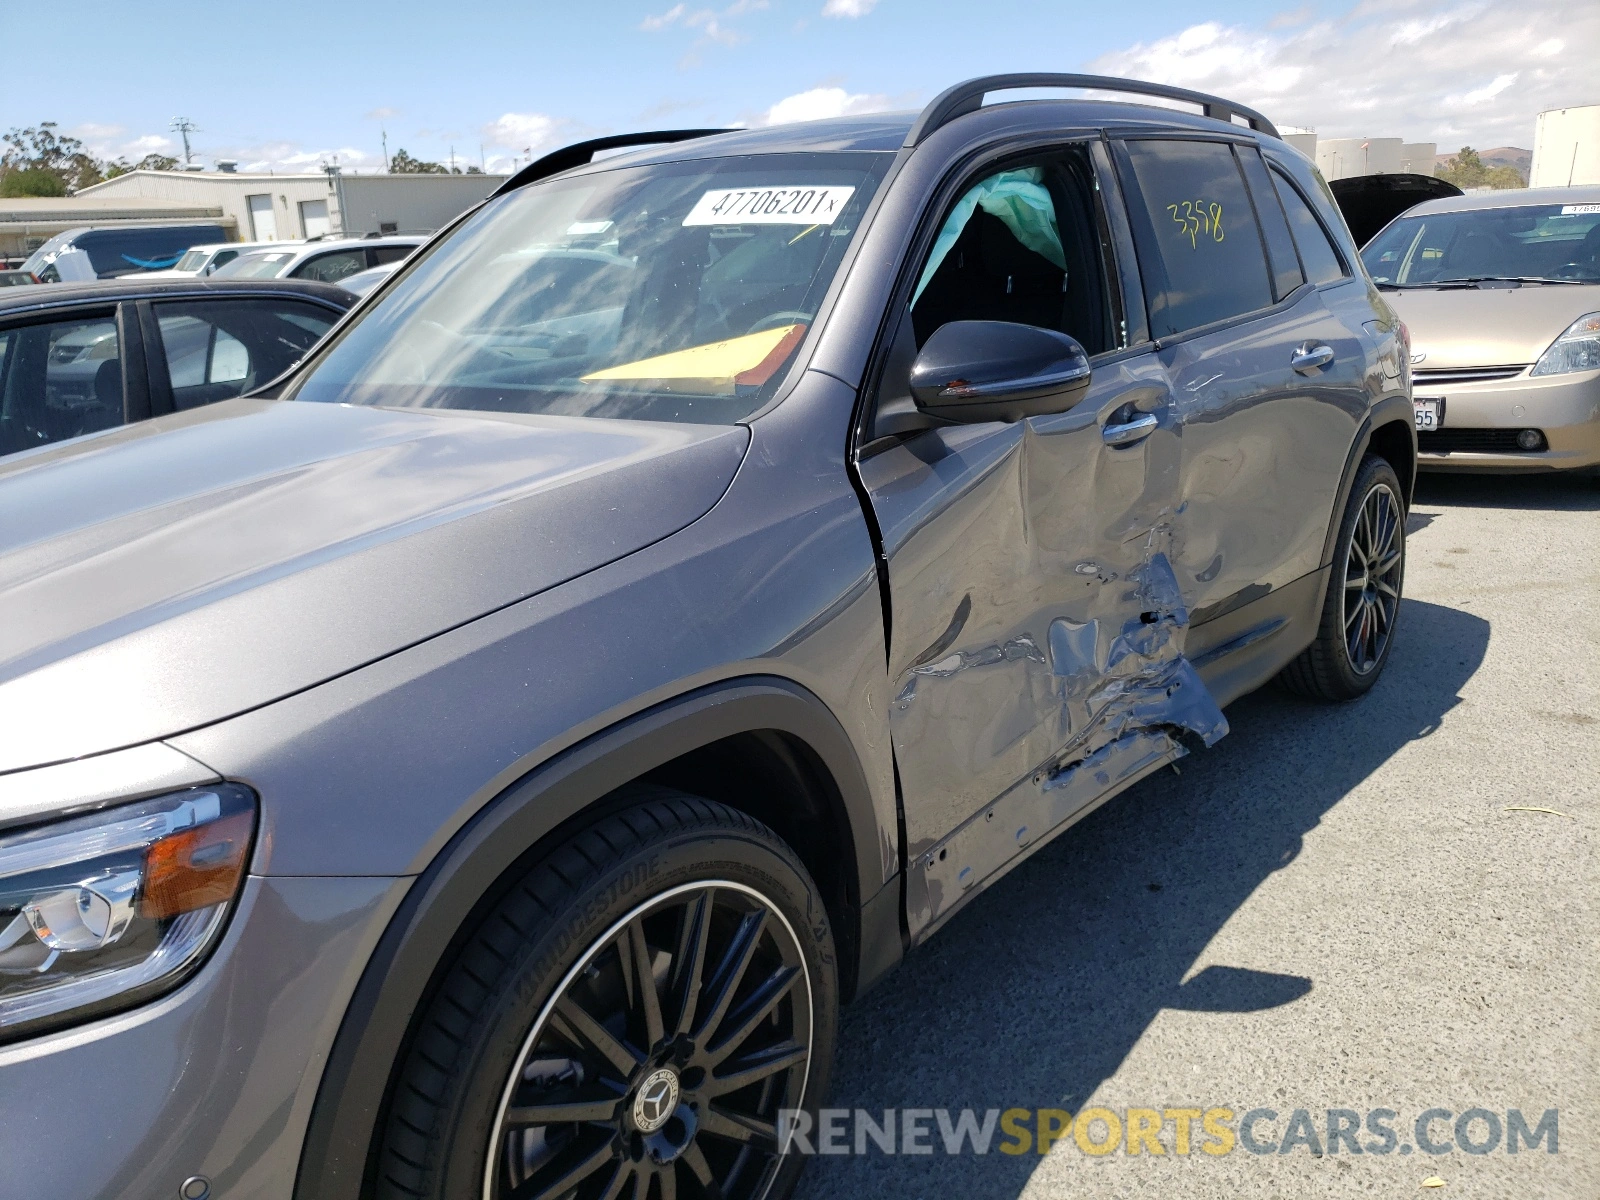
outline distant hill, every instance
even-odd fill
[[[1531,166],[1531,150],[1514,147],[1505,146],[1479,151],[1481,161],[1487,167],[1510,167],[1517,171],[1525,183],[1528,180]],[[1437,154],[1435,161],[1436,167],[1446,167],[1455,152]]]

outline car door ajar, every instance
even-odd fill
[[[1181,653],[1187,621],[1170,562],[1179,451],[1163,369],[1151,346],[1124,347],[1114,260],[1090,156],[1083,147],[1068,147],[979,176],[948,206],[896,329],[875,398],[880,412],[908,404],[909,368],[920,344],[947,320],[1002,320],[1049,327],[1076,337],[1093,356],[1089,393],[1068,411],[1021,420],[953,425],[867,444],[857,466],[882,537],[890,598],[891,731],[902,786],[907,836],[909,918],[914,935],[929,932],[983,882],[1108,792],[1182,753],[1178,736],[1209,744],[1226,732],[1226,721]]]
[[[1151,320],[1182,428],[1178,507],[1185,517],[1174,564],[1194,625],[1191,649],[1197,658],[1281,628],[1287,614],[1321,604],[1320,560],[1346,457],[1365,408],[1363,384],[1367,353],[1358,336],[1329,312],[1315,287],[1308,286],[1281,207],[1257,148],[1250,142],[1153,137],[1127,139],[1116,146],[1120,176],[1125,183]],[[1211,677],[1227,699],[1262,681]],[[1265,597],[1298,582],[1299,586],[1271,601]]]

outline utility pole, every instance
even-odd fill
[[[385,167],[385,174],[390,173],[390,161],[387,150],[387,146],[386,129],[380,129],[382,141],[383,159]]]
[[[449,150],[449,155],[450,173],[455,174],[455,157],[452,143]]]
[[[348,232],[346,222],[342,170],[335,155],[331,164],[325,163],[322,168],[329,180],[329,189],[334,195],[336,205],[338,209],[338,232],[343,235]]]
[[[183,141],[185,167],[189,166],[192,162],[192,156],[189,138],[190,133],[199,131],[198,127],[187,117],[175,117],[169,126],[172,130],[180,133]]]

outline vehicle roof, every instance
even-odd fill
[[[197,244],[189,247],[189,251],[220,251],[226,249],[237,249],[241,251],[275,249],[302,244],[293,240],[283,241],[246,241]]]
[[[1470,193],[1456,197],[1449,197],[1422,202],[1404,213],[1407,217],[1426,214],[1562,204],[1600,204],[1600,185],[1520,189]]]
[[[658,146],[605,158],[565,174],[575,175],[617,167],[766,153],[811,152],[894,152],[900,150],[919,113],[890,112],[747,129]],[[1256,136],[1244,125],[1224,123],[1186,110],[1156,104],[1084,99],[1034,99],[990,104],[952,121],[952,125],[1003,110],[1012,115],[1035,118],[1040,126],[1076,129],[1110,126],[1120,128],[1175,128],[1205,132],[1227,132],[1246,137]],[[1262,142],[1276,142],[1263,135]]]
[[[392,235],[377,237],[365,237],[355,236],[279,244],[265,244],[252,251],[253,255],[280,254],[289,253],[297,261],[326,251],[368,247],[399,246],[417,247],[427,241],[429,235]]]
[[[290,294],[322,300],[348,309],[357,298],[334,284],[302,280],[166,279],[139,280],[121,279],[74,283],[37,284],[0,289],[0,316],[10,316],[24,312],[99,301],[112,302],[139,299],[176,299],[234,294],[277,295]]]

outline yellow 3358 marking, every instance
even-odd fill
[[[1187,237],[1191,244],[1191,248],[1197,248],[1199,240],[1207,238],[1215,242],[1223,242],[1222,207],[1220,203],[1196,199],[1167,205],[1167,210],[1178,227],[1180,237]]]

